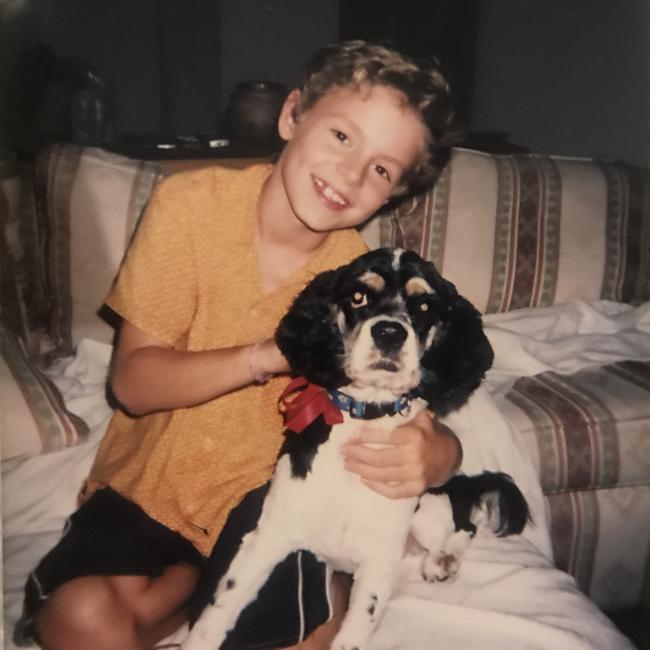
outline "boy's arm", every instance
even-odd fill
[[[188,407],[200,404],[253,382],[257,376],[281,373],[288,370],[288,364],[271,338],[256,346],[248,345],[216,350],[196,351],[179,351],[154,336],[147,333],[127,321],[122,321],[111,374],[111,390],[122,408],[131,415],[138,416],[157,411]]]

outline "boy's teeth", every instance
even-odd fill
[[[329,186],[323,187],[323,193],[325,197],[341,205],[345,205],[344,199],[335,192]]]
[[[325,182],[318,178],[314,177],[314,181],[321,190],[326,198],[342,205],[347,205],[347,202],[339,195],[332,188],[325,184]]]

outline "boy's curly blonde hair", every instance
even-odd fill
[[[426,128],[428,136],[422,157],[403,177],[398,188],[398,194],[411,193],[433,182],[438,176],[447,162],[451,145],[458,141],[460,133],[451,101],[451,91],[436,59],[418,62],[386,44],[359,40],[351,40],[325,46],[315,54],[306,67],[302,80],[298,87],[301,95],[296,117],[311,107],[321,97],[336,87],[351,86],[359,89],[364,85],[380,85],[393,88],[401,92],[407,105],[417,112]]]

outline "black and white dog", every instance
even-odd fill
[[[356,475],[344,470],[340,447],[372,419],[372,427],[393,430],[427,407],[441,417],[462,406],[481,381],[494,356],[483,330],[480,314],[427,262],[411,251],[381,249],[366,254],[339,269],[319,274],[300,294],[278,328],[275,339],[299,379],[284,394],[287,434],[257,528],[246,536],[216,592],[214,604],[205,610],[182,647],[186,650],[218,649],[244,607],[253,600],[276,564],[293,551],[307,548],[334,568],[355,575],[348,611],[332,646],[337,650],[362,650],[389,598],[413,521],[413,537],[424,550],[423,578],[442,581],[457,571],[458,559],[478,523],[489,519],[496,534],[520,533],[529,515],[524,497],[506,475],[486,473],[476,477],[456,477],[445,486],[431,490],[418,507],[418,497],[391,500],[369,489]],[[291,399],[294,388],[302,391]]]

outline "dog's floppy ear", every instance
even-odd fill
[[[442,318],[432,345],[425,352],[421,361],[423,376],[417,392],[428,401],[430,406],[439,416],[443,416],[463,405],[480,383],[493,361],[493,350],[484,332],[480,313],[476,309],[467,299],[459,295],[454,285],[440,276],[432,263],[426,263],[425,277],[446,305],[446,312]]]
[[[336,270],[320,273],[299,293],[285,316],[281,319],[275,334],[275,340],[280,350],[287,359],[295,375],[301,375],[316,384],[335,387],[345,384],[348,380],[340,367],[339,360],[344,351],[341,335],[335,320],[334,306],[332,302],[333,288],[340,272],[344,267]]]

